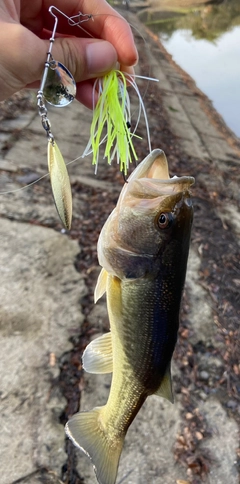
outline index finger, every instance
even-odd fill
[[[119,62],[127,66],[131,66],[136,64],[138,59],[138,55],[131,29],[127,21],[104,0],[70,0],[67,2],[64,0],[55,0],[54,7],[60,10],[68,17],[78,16],[79,12],[90,16],[89,20],[82,23],[82,27],[89,32],[91,36],[109,41],[115,48],[117,52]],[[53,7],[53,12],[58,18],[57,32],[67,35],[73,35],[79,37],[85,37],[83,30],[79,28],[71,26],[65,17],[59,13]],[[44,3],[45,10],[44,15],[45,23],[44,27],[51,31],[53,27],[53,19],[48,9],[52,4],[52,0],[45,0]]]

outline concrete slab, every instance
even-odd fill
[[[217,137],[202,133],[202,138],[203,142],[207,148],[211,158],[215,160],[229,161],[231,155],[236,153],[236,152],[229,144],[226,140],[221,137]]]
[[[165,93],[164,98],[164,104],[169,114],[169,117],[175,121],[177,121],[183,123],[187,123],[191,124],[189,118],[189,117],[183,107],[182,103],[181,103],[179,98],[176,94],[172,93]]]
[[[206,134],[213,137],[218,138],[222,138],[219,132],[216,128],[210,121],[208,115],[204,111],[199,109],[199,101],[198,97],[190,96],[179,96],[179,101],[188,115],[188,117],[191,121],[192,124],[198,133],[202,134]]]
[[[48,114],[54,136],[66,162],[66,163],[82,155],[89,138],[89,128],[92,117],[91,111],[86,109],[76,102],[68,106],[64,112],[58,109],[48,108]],[[8,162],[9,170],[20,169],[33,169],[42,174],[47,172],[47,140],[45,132],[42,127],[41,120],[37,112],[32,118],[32,122],[23,132],[20,138],[7,153],[4,159],[5,165],[1,167],[3,170]],[[71,165],[72,172],[78,165],[76,163]],[[84,117],[84,123],[82,120]]]
[[[15,130],[21,130],[23,129],[30,124],[35,116],[35,112],[33,110],[29,110],[24,113],[20,114],[16,118],[12,119],[3,120],[1,123],[1,130],[5,132],[9,132],[11,133]]]
[[[71,142],[71,137],[79,134],[79,138],[82,138],[84,135],[88,140],[89,136],[89,127],[92,117],[92,112],[79,103],[75,99],[75,101],[63,109],[59,108],[55,108],[47,104],[48,114],[49,120],[50,120],[53,133],[56,139],[61,139],[65,141]],[[31,125],[29,126],[30,130],[36,134],[44,133],[42,126],[40,117],[37,114],[32,121]]]
[[[0,201],[0,215],[9,219],[16,220],[23,222],[30,222],[44,224],[48,226],[57,224],[59,220],[50,191],[50,180],[49,183],[49,193],[48,202],[46,202],[44,193],[40,191],[40,193],[34,191],[34,186],[26,187],[21,186],[21,184],[13,183],[5,183],[1,186]],[[4,192],[9,191],[8,194]],[[38,182],[40,185],[41,181]]]
[[[202,142],[200,137],[190,122],[186,122],[175,119],[174,113],[170,110],[168,110],[168,115],[171,123],[171,127],[173,132],[178,138],[182,148],[184,152],[190,155],[195,157],[209,159],[209,153],[206,147]],[[165,99],[164,104],[165,106]]]
[[[217,400],[212,398],[200,405],[200,409],[207,418],[209,425],[213,432],[212,438],[205,442],[204,446],[213,455],[214,463],[206,480],[207,484],[225,484],[226,482],[230,484],[238,484],[238,474],[236,458],[236,449],[238,448],[239,430],[236,422],[232,419],[227,418],[227,415],[221,404]],[[235,441],[235,451],[232,444]],[[224,445],[219,445],[220,442],[224,442]]]
[[[177,400],[174,405],[156,396],[152,396],[147,399],[128,431],[125,441],[123,452],[120,461],[117,483],[140,484],[146,484],[146,482],[153,482],[157,484],[171,484],[177,480],[186,478],[186,472],[175,461],[172,450],[181,420],[180,416],[181,406]],[[110,383],[111,379],[110,375],[92,375],[86,374],[86,389],[82,392],[81,403],[81,410],[89,410],[95,406],[100,406],[105,404],[108,397]],[[84,484],[90,484],[97,483],[93,468],[89,459],[79,451],[77,456],[79,473],[84,476]],[[171,473],[167,470],[171,468]]]
[[[1,368],[0,399],[1,430],[0,435],[0,449],[1,483],[6,484],[32,473],[38,468],[46,467],[59,476],[66,457],[64,447],[65,437],[64,430],[58,419],[65,406],[65,400],[53,382],[59,373],[58,360],[62,354],[71,348],[70,337],[79,330],[83,318],[79,301],[87,292],[82,276],[74,270],[73,260],[79,252],[79,245],[65,236],[50,229],[1,219],[0,244],[1,249],[0,256],[1,277],[0,296],[0,327],[1,345],[0,364]]]

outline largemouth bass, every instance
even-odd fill
[[[160,150],[154,150],[134,171],[123,188],[116,207],[110,215],[102,229],[98,243],[98,258],[102,268],[95,291],[95,302],[106,292],[111,331],[89,343],[83,355],[83,365],[86,371],[94,373],[105,373],[112,372],[112,381],[109,397],[105,406],[95,408],[91,411],[74,414],[65,427],[67,434],[73,442],[91,458],[99,484],[114,484],[116,480],[117,470],[125,436],[128,428],[148,396],[155,394],[164,397],[173,402],[170,365],[177,338],[181,297],[185,279],[193,212],[189,189],[194,182],[194,178],[186,176],[169,178],[168,165],[164,153]]]

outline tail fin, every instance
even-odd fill
[[[119,461],[123,445],[124,437],[116,439],[110,439],[106,432],[105,433],[100,421],[100,414],[102,407],[97,407],[89,412],[83,412],[75,414],[67,423],[65,429],[68,436],[76,446],[80,448],[92,461],[99,484],[114,484],[116,480]]]

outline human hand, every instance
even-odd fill
[[[77,99],[88,107],[92,107],[92,93],[93,79],[102,75],[116,66],[116,62],[119,62],[123,71],[132,72],[131,66],[135,65],[138,57],[131,30],[127,22],[104,0],[30,0],[4,0],[0,7],[0,101],[5,99],[14,93],[26,87],[39,87],[39,82],[42,76],[54,23],[54,19],[48,10],[52,4],[69,17],[80,13],[93,15],[93,19],[91,19],[82,26],[95,37],[90,39],[80,28],[70,26],[66,18],[59,14],[56,39],[54,43],[52,52],[54,59],[65,65],[73,75],[77,84]]]

